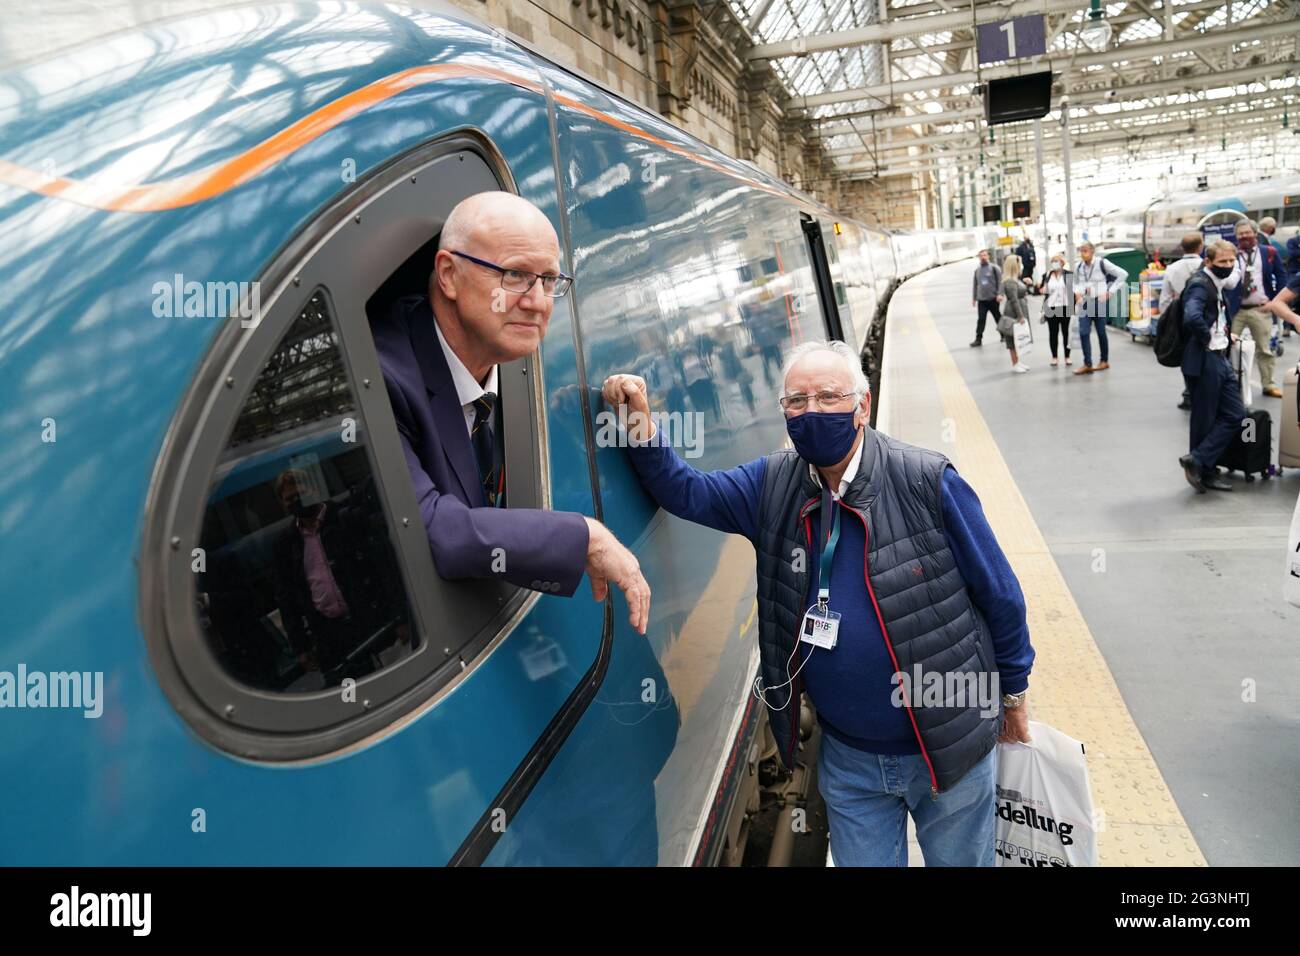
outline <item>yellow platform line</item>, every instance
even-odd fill
[[[1019,580],[1026,598],[1028,625],[1037,656],[1031,677],[1030,718],[1047,723],[1084,743],[1095,807],[1099,812],[1099,864],[1111,866],[1206,866],[1206,861],[1125,704],[1116,683],[972,395],[941,336],[923,295],[907,295],[904,287],[898,295],[907,312],[896,316],[891,303],[891,325],[897,317],[897,331],[917,337],[927,358],[940,405],[956,447],[951,456],[979,496],[988,519]],[[891,348],[906,349],[887,328],[884,362],[888,371]],[[883,402],[878,425],[887,430],[889,421]],[[883,380],[898,382],[898,369]]]

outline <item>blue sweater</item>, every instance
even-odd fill
[[[839,504],[841,534],[831,568],[830,609],[842,615],[835,649],[828,651],[801,643],[790,669],[792,673],[803,663],[801,674],[825,731],[843,742],[867,752],[890,754],[917,753],[920,749],[906,710],[892,705],[894,668],[865,582],[866,534],[860,518]],[[981,610],[990,629],[1002,693],[1018,693],[1026,688],[1034,657],[1028,634],[1023,594],[970,486],[949,466],[942,480],[941,497],[946,539],[974,604]],[[629,446],[630,458],[645,488],[666,511],[694,522],[755,541],[766,458],[760,458],[731,469],[702,473],[685,462],[656,435],[650,446]],[[808,604],[815,603],[821,549],[815,546],[811,551]],[[814,542],[821,543],[820,516],[816,510],[811,515]]]

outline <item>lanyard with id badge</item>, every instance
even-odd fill
[[[820,559],[817,603],[805,613],[801,626],[800,641],[829,650],[835,647],[841,617],[840,613],[829,611],[829,602],[831,565],[840,534],[840,510],[828,488],[823,488],[821,508],[823,528],[827,520],[831,520],[831,530],[823,546]]]
[[[840,512],[828,489],[824,489],[822,499],[822,521],[824,526],[827,515],[832,515],[831,531],[822,549],[820,560],[817,603],[806,611],[800,626],[799,641],[829,650],[836,644],[841,614],[829,611],[829,594],[830,568],[838,541]],[[811,649],[794,674],[790,674],[790,665],[798,651],[798,641],[786,665],[787,682],[772,687],[763,687],[761,676],[756,676],[752,688],[755,697],[774,710],[781,710],[793,700],[793,691],[784,703],[778,707],[766,698],[766,693],[791,685],[811,656]]]

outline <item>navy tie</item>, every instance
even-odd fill
[[[475,416],[471,434],[471,439],[476,459],[485,502],[490,507],[496,507],[501,496],[501,465],[496,439],[496,430],[493,420],[493,414],[497,397],[494,393],[486,392],[474,401]]]

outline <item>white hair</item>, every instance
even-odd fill
[[[870,394],[869,382],[862,369],[859,357],[849,345],[842,341],[807,341],[796,346],[787,353],[781,368],[781,378],[783,390],[785,381],[794,365],[805,356],[818,352],[830,352],[840,357],[852,376],[854,390],[860,394]]]

